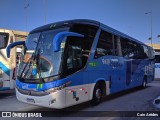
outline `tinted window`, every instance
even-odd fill
[[[127,39],[125,39],[121,38],[121,46],[122,52],[122,56],[128,58],[134,58],[135,57],[137,53],[136,49],[137,45]]]
[[[148,47],[144,46],[143,47],[144,50],[141,52],[143,52],[143,56],[144,58],[148,58],[149,56],[149,51]]]
[[[6,48],[8,43],[9,34],[7,33],[0,33],[0,49]]]
[[[155,52],[153,48],[149,47],[148,47],[149,59],[155,59]]]
[[[114,45],[115,51],[114,52],[116,56],[122,56],[121,46],[120,37],[116,36],[114,36]]]
[[[94,38],[96,34],[97,30],[97,28],[93,26],[88,25],[76,24],[74,24],[70,31],[82,34],[85,36],[83,37],[68,37],[67,40],[65,49],[66,61],[65,59],[66,64],[65,65],[66,75],[72,74],[73,73],[81,69],[86,65],[88,57],[89,57],[89,53],[90,53]]]
[[[113,47],[112,34],[108,33],[104,31],[101,31],[98,42],[95,54],[95,58],[100,58],[98,57],[109,55],[113,55]]]
[[[128,58],[139,59],[143,59],[148,58],[149,54],[148,48],[147,47],[140,44],[135,43],[134,41],[129,41],[131,40],[121,38],[121,42],[122,56]]]
[[[155,63],[160,63],[160,55],[155,55]]]
[[[77,69],[82,67],[82,41],[78,40],[73,40],[77,38],[73,37],[72,40],[70,37],[70,40],[68,42],[69,46],[68,47],[67,62],[67,69]]]
[[[145,46],[145,49],[143,45],[139,45],[138,43],[136,52],[137,54],[136,53],[135,58],[139,59],[143,59],[148,58],[148,50]],[[136,48],[135,47],[135,49],[136,49]]]

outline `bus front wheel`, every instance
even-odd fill
[[[102,97],[103,93],[102,95],[102,90],[99,84],[96,84],[93,91],[93,97],[91,101],[92,106],[93,105],[98,105],[101,101]]]

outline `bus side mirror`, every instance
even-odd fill
[[[9,45],[8,46],[6,50],[7,56],[9,59],[10,57],[10,52],[11,48],[12,48],[18,45],[22,45],[25,46],[25,41],[17,41],[19,42],[14,42]]]
[[[57,33],[53,39],[53,48],[54,52],[58,52],[60,49],[60,45],[62,41],[63,41],[65,37],[71,36],[84,37],[84,35],[78,33],[72,32],[61,32]]]

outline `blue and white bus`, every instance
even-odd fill
[[[96,21],[90,20],[70,20],[50,24],[37,28],[31,31],[25,42],[17,42],[9,45],[7,52],[9,58],[10,49],[17,45],[21,44],[24,45],[24,50],[22,50],[21,57],[16,83],[16,95],[18,100],[30,104],[52,108],[60,109],[87,101],[91,101],[95,105],[101,102],[102,97],[108,95],[124,90],[140,86],[146,87],[146,84],[154,80],[154,51],[152,48],[133,38]]]
[[[18,40],[24,40],[26,38],[27,34],[26,32],[13,30],[5,29],[1,28],[0,31],[0,91],[12,89],[16,88],[15,87],[16,71],[16,48],[12,49],[11,52],[10,58],[7,58],[6,51],[6,49],[9,44],[14,42]]]
[[[160,80],[160,52],[155,52],[155,79]]]

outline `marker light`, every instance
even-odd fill
[[[46,90],[45,92],[51,93],[55,92],[59,90],[61,90],[68,86],[70,86],[68,85],[72,82],[70,81],[60,86]]]

